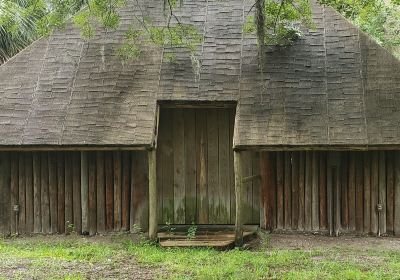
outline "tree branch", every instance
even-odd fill
[[[265,24],[265,16],[264,12],[265,6],[265,0],[256,0],[256,13],[255,22],[257,30],[257,36],[259,43],[259,54],[261,59],[263,56],[265,41],[265,32],[264,28]]]
[[[253,10],[257,3],[256,1],[251,7],[249,11],[248,10],[247,15]]]
[[[274,33],[276,33],[276,28],[280,15],[282,9],[284,4],[285,0],[281,0],[281,1],[278,12],[275,19],[274,24]]]

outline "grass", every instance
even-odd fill
[[[266,249],[265,245],[256,250],[235,250],[220,252],[209,249],[164,249],[146,242],[133,242],[128,235],[110,238],[50,237],[19,238],[0,240],[0,279],[24,279],[28,278],[43,279],[77,279],[96,278],[100,279],[115,278],[129,278],[140,270],[147,272],[145,279],[152,277],[163,279],[295,279],[400,279],[400,250],[383,250],[378,247],[371,246],[367,248],[342,245],[308,249]]]
[[[400,252],[393,252],[383,256],[378,252],[347,251],[343,249],[317,250],[308,251],[298,250],[274,250],[267,252],[234,250],[226,252],[218,252],[211,250],[188,250],[176,249],[164,250],[153,246],[130,244],[126,250],[132,254],[142,263],[149,265],[156,265],[163,264],[171,274],[170,279],[400,279]],[[360,254],[374,259],[374,263],[359,260]]]

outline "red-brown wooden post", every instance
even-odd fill
[[[243,180],[242,171],[242,155],[240,151],[234,151],[234,164],[235,186],[235,191],[236,207],[235,230],[235,245],[240,248],[243,244],[243,224],[242,209],[243,205],[242,196],[242,178]]]
[[[156,171],[156,150],[149,150],[148,154],[149,176],[149,234],[149,239],[155,241],[157,240],[157,200]]]

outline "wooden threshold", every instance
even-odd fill
[[[161,247],[168,248],[211,248],[219,250],[227,250],[231,249],[235,247],[235,232],[231,228],[227,228],[221,229],[217,227],[209,227],[209,230],[205,230],[206,227],[204,226],[196,233],[195,237],[191,238],[187,237],[187,231],[183,231],[184,226],[181,226],[179,230],[172,232],[158,232],[158,239]],[[256,234],[257,228],[256,226],[252,226],[244,229],[243,238],[247,241],[254,237]]]

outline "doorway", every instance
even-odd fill
[[[235,218],[234,175],[233,160],[233,134],[235,111],[235,107],[213,108],[206,108],[180,107],[174,108],[161,106],[158,136],[157,159],[158,219],[159,224],[234,224]],[[259,182],[250,182],[245,185],[245,224],[259,224]],[[246,174],[252,175],[253,169],[258,169],[258,157],[249,152],[245,157]]]

